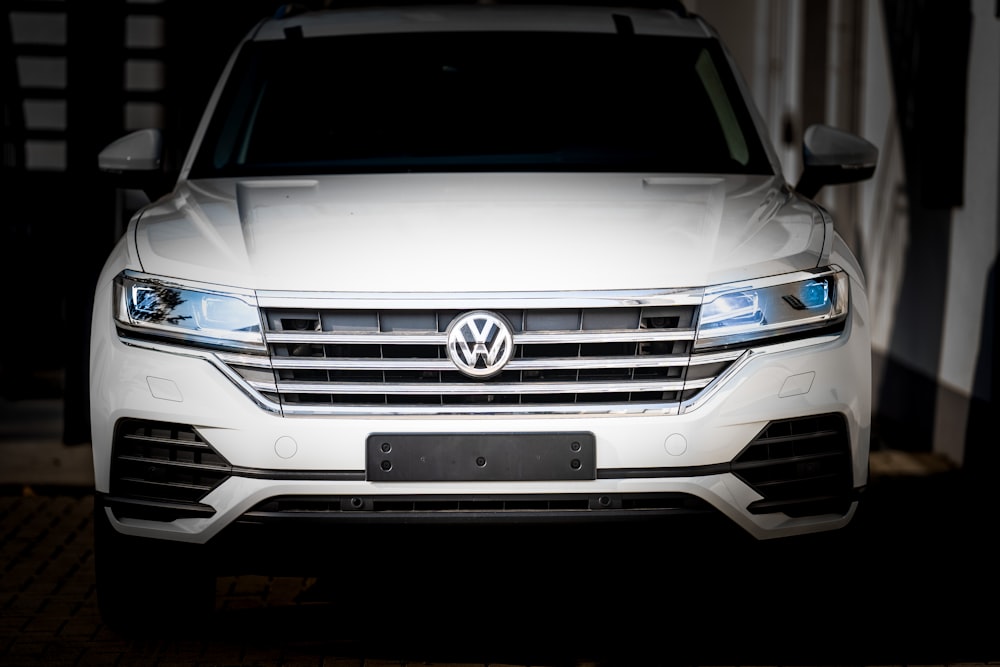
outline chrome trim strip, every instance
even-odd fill
[[[449,405],[423,406],[394,406],[376,405],[354,406],[306,405],[284,405],[285,417],[308,416],[392,416],[401,417],[424,416],[483,416],[516,415],[530,417],[596,415],[650,415],[665,416],[678,414],[678,403],[659,403],[603,404],[598,403],[582,405],[573,404],[531,405],[481,405],[471,406]]]
[[[641,307],[701,305],[704,288],[678,288],[671,289],[627,291],[533,292],[409,293],[391,295],[363,292],[314,292],[305,296],[300,292],[260,290],[256,293],[259,305],[263,308],[296,309],[385,309],[471,310],[484,309],[541,309]]]
[[[259,407],[268,412],[278,415],[282,414],[281,406],[267,399],[254,387],[234,370],[228,366],[215,354],[209,351],[202,350],[186,347],[173,346],[140,339],[125,338],[120,336],[119,340],[126,345],[164,353],[177,355],[200,359],[212,364],[216,368]]]
[[[684,329],[676,328],[663,330],[655,329],[634,330],[626,331],[602,330],[590,330],[577,332],[563,331],[514,333],[514,345],[523,344],[605,343],[634,342],[674,341],[694,340],[696,331],[692,328]]]
[[[139,281],[161,285],[168,287],[173,287],[239,298],[249,305],[259,307],[254,290],[245,288],[164,277],[158,275],[148,274],[128,269],[124,269],[120,275]]]
[[[456,370],[447,359],[371,359],[345,358],[341,359],[298,357],[277,357],[269,358],[220,352],[215,355],[226,364],[267,369],[380,370],[417,370],[440,371]],[[555,369],[570,368],[574,369],[695,366],[729,362],[738,358],[745,351],[736,350],[716,353],[696,354],[689,357],[680,356],[674,357],[571,358],[533,359],[519,359],[511,361],[506,368],[513,370]]]
[[[746,351],[743,349],[725,351],[709,353],[693,353],[690,358],[688,365],[691,366],[730,362],[739,358]]]
[[[448,335],[444,332],[419,334],[371,333],[357,333],[343,334],[324,332],[297,332],[293,333],[269,331],[264,333],[267,344],[282,343],[311,344],[353,344],[428,345],[446,345]]]
[[[254,389],[261,392],[274,393],[278,393],[278,387],[276,383],[253,380],[244,380]]]
[[[266,356],[259,356],[242,354],[225,352],[216,352],[215,356],[225,363],[229,365],[261,368],[271,370],[272,364],[270,357]]]
[[[262,355],[268,354],[266,344],[262,342],[252,342],[248,340],[238,340],[235,336],[231,338],[225,338],[183,333],[156,325],[138,326],[116,319],[114,323],[121,339],[123,332],[174,340],[194,346],[226,348],[248,352],[257,352]]]
[[[708,346],[717,346],[730,342],[747,344],[750,339],[775,337],[776,332],[792,334],[811,329],[826,326],[832,326],[845,319],[847,315],[845,311],[839,314],[825,314],[796,320],[794,326],[784,322],[757,326],[752,329],[730,333],[711,330],[702,332],[698,339],[697,345]]]
[[[457,371],[455,365],[448,359],[395,359],[272,357],[271,365],[274,369],[295,370],[372,370]],[[503,370],[570,369],[581,370],[604,369],[685,367],[689,365],[689,356],[666,357],[649,356],[613,358],[601,357],[533,359],[517,359],[510,361]]]
[[[728,379],[737,373],[753,359],[761,355],[774,354],[837,341],[841,336],[840,332],[821,336],[802,339],[767,346],[766,348],[755,348],[742,351],[739,358],[722,373],[714,378],[708,386],[696,396],[682,403],[678,414],[684,414],[697,409],[711,398]]]
[[[569,344],[678,341],[695,340],[695,328],[681,329],[651,329],[624,331],[604,330],[535,332],[513,334],[515,344]],[[421,345],[446,345],[448,335],[444,332],[416,334],[378,333],[283,332],[268,331],[264,335],[267,343],[326,344],[360,344]]]
[[[737,360],[729,366],[720,374],[712,378],[710,382],[706,384],[702,391],[692,398],[681,403],[678,414],[685,414],[695,410],[706,402],[717,393],[724,383],[746,365],[750,360],[752,356],[756,356],[752,350],[744,350]],[[690,387],[695,388],[692,382]]]
[[[352,394],[375,395],[384,394],[407,395],[473,395],[496,394],[512,395],[521,394],[553,394],[655,392],[666,392],[700,388],[710,383],[707,379],[690,382],[674,381],[592,382],[558,383],[444,383],[431,382],[423,383],[344,383],[278,382],[276,388],[279,393],[306,394]],[[274,384],[249,380],[248,385],[263,391],[274,391]]]

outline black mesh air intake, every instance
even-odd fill
[[[758,514],[781,512],[793,517],[833,513],[843,515],[849,510],[853,497],[853,479],[849,437],[846,419],[838,413],[770,422],[733,462],[733,472],[764,498],[749,505],[749,511]]]
[[[116,424],[111,471],[110,494],[118,500],[135,499],[137,507],[192,505],[188,512],[181,511],[182,515],[199,515],[197,503],[231,474],[231,465],[203,439],[192,426],[178,424],[131,419],[123,419]]]

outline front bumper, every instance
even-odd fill
[[[91,399],[95,482],[113,526],[124,534],[206,544],[231,526],[263,523],[296,524],[460,522],[610,520],[672,516],[723,516],[759,540],[842,528],[850,522],[867,479],[870,418],[870,354],[864,321],[852,315],[840,335],[752,351],[696,408],[680,414],[634,413],[520,415],[376,416],[283,416],[261,408],[209,356],[184,349],[122,342],[99,295],[92,340]],[[421,434],[548,434],[569,432],[593,434],[593,476],[585,479],[537,479],[513,473],[497,479],[471,479],[390,481],[369,476],[366,443],[372,433]],[[181,444],[166,443],[167,458],[192,457],[187,476],[155,471],[156,463],[136,457],[146,473],[124,464],[122,426],[175,429]],[[832,474],[816,461],[835,457],[836,499],[827,498],[825,485],[813,494],[808,479]],[[189,492],[135,493],[125,480],[138,476],[169,488],[190,486]],[[768,486],[791,480],[802,488],[794,497],[769,497]],[[208,464],[197,464],[187,441],[204,442]],[[802,447],[826,437],[826,450],[804,457]]]

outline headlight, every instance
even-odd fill
[[[700,311],[695,349],[722,346],[743,345],[762,339],[806,333],[840,326],[848,313],[849,278],[845,272],[833,267],[814,274],[805,272],[773,277],[752,282],[715,286],[706,292]]]
[[[239,294],[198,289],[125,271],[116,278],[114,294],[115,302],[114,314],[119,328],[144,337],[162,338],[188,345],[235,349],[243,351],[264,351],[259,312],[252,293]]]

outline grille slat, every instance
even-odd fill
[[[230,466],[181,461],[139,456],[125,455],[118,455],[118,460],[135,464],[144,464],[160,466],[179,471],[204,471],[209,472],[214,471],[227,473],[231,470]]]
[[[443,345],[446,341],[444,334],[409,334],[387,333],[354,333],[348,334],[342,333],[306,332],[300,333],[270,332],[266,335],[268,342],[273,344],[306,345],[378,345],[382,344],[395,345]]]
[[[456,369],[448,359],[424,359],[402,358],[397,359],[349,358],[328,358],[274,357],[271,362],[273,369],[284,370],[329,369],[336,370],[379,370],[394,369],[403,370],[452,371]],[[643,357],[629,358],[576,356],[578,357],[514,359],[505,366],[506,370],[526,370],[559,369],[585,370],[610,368],[617,369],[686,367],[690,365],[688,357]]]
[[[443,332],[427,333],[336,333],[305,331],[298,332],[276,331],[267,333],[268,343],[316,345],[358,345],[362,344],[407,345],[445,345],[446,337]],[[607,330],[598,332],[557,330],[533,333],[525,332],[517,334],[518,344],[575,344],[621,342],[683,341],[694,340],[695,329],[659,330],[646,330],[638,329],[633,331],[623,330]]]
[[[193,451],[212,451],[210,447],[203,442],[190,440],[183,440],[160,437],[144,436],[132,434],[124,434],[122,440],[132,443],[153,444],[171,447],[189,449]]]
[[[449,307],[418,308],[401,302],[398,307],[357,308],[356,299],[317,298],[320,307],[306,309],[290,305],[311,299],[291,294],[262,297],[266,339],[273,380],[260,374],[266,363],[248,364],[246,357],[219,355],[258,392],[275,397],[285,413],[321,413],[405,411],[456,413],[559,411],[578,405],[578,412],[620,407],[670,409],[708,386],[740,356],[740,350],[698,355],[692,353],[699,295],[687,292],[667,295],[620,294],[609,307],[564,307],[573,295],[530,296],[519,300],[525,307],[509,308],[511,300],[500,298],[493,302],[474,301],[476,308],[460,310]],[[489,310],[510,323],[514,352],[501,373],[487,379],[471,378],[460,373],[447,354],[447,336],[452,321],[472,310]],[[580,303],[594,302],[593,294],[580,298]]]
[[[184,500],[192,500],[201,499],[213,486],[208,484],[173,482],[157,482],[135,477],[124,476],[118,479],[120,484],[130,486],[131,492],[126,495],[137,495],[157,497],[170,495],[179,497],[190,496]],[[143,488],[144,492],[136,493],[135,488]]]
[[[426,382],[365,384],[329,382],[325,383],[279,382],[277,386],[278,393],[337,394],[387,394],[410,395],[449,394],[506,394],[515,395],[523,393],[546,394],[607,393],[627,391],[657,391],[662,392],[679,391],[685,387],[684,382],[660,382],[599,383],[567,382],[562,383],[528,382],[507,384]]]
[[[825,462],[838,459],[843,455],[841,452],[827,452],[811,455],[798,455],[784,456],[780,457],[781,464],[790,464],[794,465],[811,463],[822,466]],[[751,470],[755,468],[773,468],[776,464],[776,459],[771,459],[753,460],[746,458],[740,460],[740,470]],[[757,440],[756,443],[761,444],[762,440]]]

